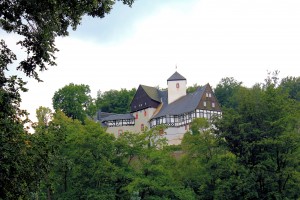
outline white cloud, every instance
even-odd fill
[[[94,97],[97,90],[106,91],[110,89],[131,88],[141,84],[166,87],[166,80],[175,70],[175,65],[178,64],[178,71],[188,79],[188,86],[196,83],[202,85],[208,82],[214,87],[223,77],[232,76],[249,87],[258,82],[262,82],[268,71],[281,70],[281,77],[289,76],[300,76],[300,12],[300,1],[292,0],[288,1],[272,0],[230,0],[226,1],[218,0],[202,0],[183,8],[181,4],[165,5],[150,16],[135,22],[133,33],[130,37],[118,43],[104,44],[95,43],[85,38],[61,38],[57,40],[57,46],[60,50],[57,61],[58,66],[52,67],[41,75],[45,83],[37,84],[34,80],[29,82],[30,92],[23,95],[23,106],[33,113],[40,105],[51,106],[51,99],[55,91],[71,82],[90,85]]]

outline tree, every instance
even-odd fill
[[[171,156],[171,152],[166,147],[167,143],[164,137],[164,132],[165,126],[158,126],[145,131],[135,136],[129,133],[125,133],[125,135],[120,137],[123,141],[126,137],[131,142],[126,145],[128,152],[127,156],[132,164],[133,172],[131,179],[127,185],[123,189],[129,192],[132,198],[139,199],[195,199],[195,196],[193,192],[190,188],[185,188],[176,178],[177,175],[173,169],[177,161]],[[134,155],[134,162],[133,160]]]
[[[47,66],[51,66],[55,65],[54,58],[54,53],[59,50],[55,46],[55,38],[58,36],[67,36],[70,26],[75,30],[81,20],[82,16],[87,15],[95,17],[101,17],[110,12],[115,1],[111,0],[106,1],[98,0],[94,1],[82,0],[60,1],[62,0],[43,0],[39,1],[35,0],[30,1],[24,0],[4,0],[0,2],[0,28],[8,33],[21,35],[23,39],[17,43],[27,52],[27,58],[20,62],[17,68],[22,71],[28,76],[40,80],[38,76],[37,70],[46,70]],[[21,79],[14,75],[7,75],[8,67],[17,59],[15,54],[7,47],[4,40],[0,40],[0,132],[1,136],[0,141],[0,198],[7,199],[27,199],[32,185],[38,178],[33,170],[31,161],[33,156],[27,155],[32,152],[30,142],[31,137],[24,128],[25,124],[28,122],[26,112],[20,109],[20,91],[25,92],[25,82]],[[131,5],[134,0],[122,0],[124,4]]]
[[[222,107],[234,107],[235,105],[235,99],[234,101],[235,96],[236,95],[234,95],[241,86],[242,84],[242,82],[240,82],[236,81],[233,77],[225,77],[227,78],[222,78],[218,85],[216,87],[214,91],[215,94],[218,100]]]
[[[93,1],[83,0],[78,1],[74,0],[67,1],[57,0],[52,1],[48,0],[39,1],[37,0],[30,1],[24,0],[4,0],[0,2],[0,27],[5,31],[9,33],[14,33],[23,36],[23,40],[18,42],[25,50],[27,54],[27,58],[19,63],[18,69],[23,71],[27,76],[31,76],[38,79],[38,75],[36,70],[45,70],[47,69],[46,65],[52,66],[55,65],[54,59],[55,59],[54,53],[59,50],[55,46],[55,38],[59,36],[68,36],[68,30],[70,27],[74,30],[76,29],[82,18],[85,15],[102,18],[111,11],[115,1],[111,0],[104,1],[100,0]],[[122,0],[123,3],[131,6],[134,0]]]
[[[202,86],[200,86],[197,84],[193,84],[193,86],[189,86],[187,89],[187,93],[192,93],[196,91],[197,89],[201,87]]]
[[[26,198],[31,187],[31,183],[35,180],[34,170],[30,169],[30,165],[32,164],[29,153],[31,148],[30,143],[30,136],[24,128],[25,124],[29,122],[26,118],[26,112],[20,109],[20,101],[21,103],[20,91],[27,91],[24,87],[25,83],[20,79],[15,76],[5,77],[5,71],[7,70],[7,66],[13,62],[17,57],[8,49],[3,40],[1,40],[0,43],[0,114],[0,191],[0,199],[11,199]]]
[[[204,118],[197,118],[195,119],[191,122],[190,127],[192,134],[195,135],[200,134],[200,132],[202,132],[206,129],[208,129],[210,125],[208,121]]]
[[[96,105],[97,109],[102,109],[100,110],[104,112],[119,113],[125,113],[130,111],[130,104],[136,92],[135,88],[130,89],[132,90],[121,89],[120,91],[116,90],[111,90],[107,91],[102,94],[99,94],[96,100]]]
[[[294,99],[298,101],[300,101],[300,77],[287,77],[283,79],[282,79],[280,84],[279,86],[283,91],[288,93],[289,94],[289,98]]]
[[[40,184],[39,197],[48,196],[48,199],[112,199],[116,196],[117,190],[115,186],[119,171],[119,167],[115,164],[117,157],[114,143],[115,139],[112,134],[105,133],[101,126],[97,123],[87,118],[84,125],[79,121],[68,118],[63,112],[59,111],[54,114],[53,120],[48,128],[48,133],[43,135],[44,139],[53,135],[53,140],[45,144],[44,150],[49,150],[54,148],[55,152],[47,155],[52,155],[51,161],[48,166],[49,170]]]
[[[185,134],[182,143],[182,147],[184,154],[176,166],[178,178],[183,182],[184,186],[192,188],[197,195],[197,199],[236,199],[240,196],[236,188],[237,188],[239,181],[235,174],[237,170],[236,157],[222,146],[219,145],[220,142],[214,133],[212,127],[207,125],[209,124],[207,120],[202,118],[193,120],[190,131]]]
[[[51,120],[52,116],[52,112],[50,108],[41,106],[36,110],[36,116],[38,120],[38,125],[43,126],[48,126]]]
[[[261,85],[256,85],[249,89],[244,88],[239,90],[237,94],[237,105],[235,109],[230,109],[224,112],[222,119],[216,125],[216,132],[218,136],[231,153],[235,155],[239,164],[243,170],[243,181],[247,189],[244,193],[247,198],[258,199],[279,199],[288,198],[295,199],[299,198],[299,164],[300,160],[299,153],[300,143],[299,130],[300,108],[299,102],[289,98],[287,94],[282,92],[281,89],[276,87],[277,79],[276,77],[267,79],[265,84]]]
[[[52,100],[54,109],[57,110],[59,109],[63,111],[66,115],[67,116],[73,119],[77,119],[83,122],[86,117],[90,114],[91,117],[90,109],[93,108],[93,101],[90,95],[89,96],[90,90],[90,89],[88,85],[78,85],[71,83],[70,84],[65,86],[57,91],[55,93]]]

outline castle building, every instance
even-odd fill
[[[168,86],[167,90],[161,90],[156,88],[143,85],[139,85],[130,106],[132,112],[124,114],[116,114],[108,115],[100,120],[103,125],[107,126],[107,132],[115,135],[116,137],[126,131],[138,133],[144,131],[146,127],[151,128],[162,124],[167,125],[166,133],[165,137],[167,138],[169,144],[180,144],[184,134],[189,130],[189,126],[193,119],[198,118],[205,118],[209,120],[214,116],[221,116],[222,112],[219,104],[209,84],[198,88],[195,92],[187,94],[187,80],[176,71],[167,81]]]

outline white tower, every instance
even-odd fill
[[[186,78],[185,78],[176,71],[168,80],[167,78],[168,90],[168,104],[169,104],[175,101],[181,97],[186,95],[186,86],[187,82]]]

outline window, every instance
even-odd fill
[[[206,101],[204,101],[203,104],[204,107],[206,107]]]
[[[215,102],[212,102],[212,106],[214,109],[215,105]]]
[[[210,92],[209,95],[210,98],[212,96]]]
[[[207,119],[210,119],[211,117],[211,113],[207,113]]]
[[[179,83],[176,83],[176,88],[179,88],[180,87]]]
[[[141,124],[141,131],[144,131],[144,124]]]
[[[159,125],[160,123],[160,122],[159,118],[156,118],[156,124]]]
[[[147,116],[147,112],[148,111],[144,110],[144,116]]]
[[[178,121],[181,122],[185,121],[184,120],[184,116],[183,115],[179,115],[178,117]]]
[[[135,119],[138,119],[138,113],[136,113]]]

